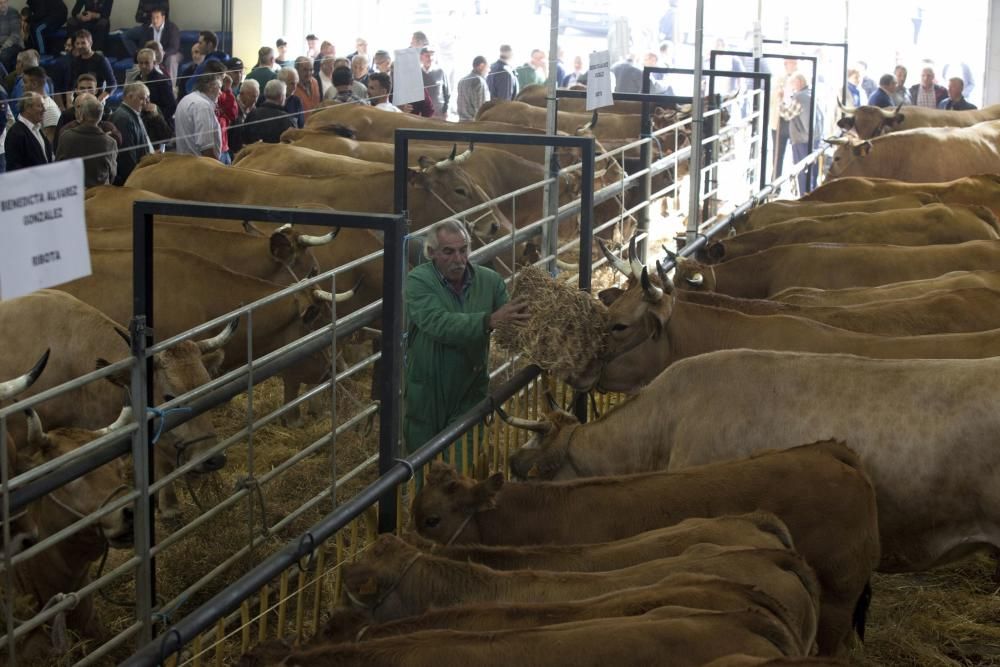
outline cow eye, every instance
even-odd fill
[[[173,394],[165,393],[164,396],[164,402],[168,402],[172,401],[176,398]]]
[[[618,324],[614,324],[611,329],[614,332],[623,331],[627,329],[629,325],[619,323]]]
[[[425,519],[424,522],[425,527],[430,528],[437,527],[440,523],[440,517],[434,516],[430,516]]]
[[[467,191],[463,188],[460,187],[455,189],[455,193],[459,195],[464,197],[467,196]]]

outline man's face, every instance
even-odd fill
[[[367,86],[367,93],[371,102],[376,103],[380,102],[382,98],[388,94],[388,92],[377,80],[371,79]]]
[[[87,93],[95,95],[97,92],[96,81],[88,79],[84,79],[78,83],[76,90],[76,96],[78,97]]]
[[[891,93],[895,92],[897,88],[897,84],[895,80],[893,80],[885,87],[887,91],[887,92]]]
[[[366,40],[360,38],[356,40],[356,49],[358,53],[366,53],[368,44]]]
[[[375,65],[377,71],[379,72],[388,74],[390,72],[391,64],[391,58],[386,58],[384,59],[376,60]]]
[[[489,64],[484,62],[475,67],[475,71],[481,76],[485,76],[489,68]]]
[[[21,106],[21,114],[25,116],[29,121],[36,124],[42,121],[44,114],[44,106],[40,98],[32,97],[31,99],[25,100]]]
[[[284,60],[287,52],[287,45],[278,45],[276,48],[277,54],[279,59]]]
[[[420,57],[420,62],[424,68],[430,68],[433,62],[433,53],[429,52],[421,52]]]
[[[41,77],[27,76],[23,76],[24,90],[27,92],[33,92],[41,94],[44,90],[44,81]]]
[[[156,29],[160,29],[164,24],[165,20],[165,16],[163,12],[154,10],[151,14],[151,23]]]
[[[534,68],[539,68],[544,67],[546,60],[545,53],[540,51],[536,51],[532,53],[531,59],[531,63]]]
[[[9,0],[0,0],[0,12],[6,12],[9,8]]]
[[[212,52],[211,45],[207,44],[203,36],[199,36],[197,43],[200,53],[206,55]]]
[[[907,71],[901,67],[896,67],[894,73],[896,80],[898,86],[904,86],[907,76]]]
[[[316,49],[317,44],[317,40],[313,39],[307,39],[307,48],[311,51]]]
[[[312,75],[312,64],[307,61],[300,61],[295,64],[295,69],[300,80],[307,81]]]
[[[573,62],[575,71],[581,71],[583,68],[583,62],[581,56],[575,56]]]
[[[320,70],[328,77],[332,76],[332,73],[334,69],[334,59],[326,59],[321,61]]]
[[[150,54],[139,55],[137,59],[137,65],[140,72],[141,76],[146,77],[152,72],[155,64],[155,58]]]
[[[125,97],[125,100],[131,108],[138,112],[144,108],[149,101],[149,97],[148,92],[139,92],[137,91]]]
[[[239,96],[239,100],[245,109],[248,111],[255,106],[258,95],[256,91],[249,87],[244,86],[240,88]]]
[[[92,52],[91,48],[92,44],[91,40],[85,37],[77,37],[74,41],[74,51],[76,55],[85,57],[90,56]]]
[[[437,233],[438,247],[431,252],[431,258],[438,271],[448,280],[454,282],[460,281],[468,265],[469,244],[467,239],[463,234],[446,230],[442,230]]]
[[[963,88],[963,82],[959,81],[949,80],[948,87],[949,96],[953,99],[957,100],[962,96]]]
[[[222,87],[222,83],[219,78],[215,78],[210,86],[206,92],[206,96],[213,101],[217,101],[220,95]],[[148,96],[146,96],[146,102],[148,102]]]
[[[322,47],[321,48],[320,53],[322,57],[332,59],[335,55],[335,45],[327,45]]]
[[[510,61],[513,57],[512,51],[508,50],[506,51],[501,51],[500,54],[500,58],[505,61]]]
[[[192,45],[191,50],[192,59],[196,61],[196,62],[200,61],[201,53],[202,53],[198,43]]]
[[[797,61],[792,59],[785,59],[784,62],[784,68],[786,73],[790,74],[796,71],[797,67]]]
[[[285,82],[286,84],[286,96],[289,96],[293,94],[298,83],[298,74],[293,70],[288,70],[289,74],[284,75],[286,76]]]
[[[924,88],[929,88],[933,86],[934,80],[934,74],[933,70],[929,68],[924,68],[921,73],[921,83]]]

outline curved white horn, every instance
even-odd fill
[[[656,302],[660,301],[664,294],[663,290],[659,287],[652,284],[649,278],[647,267],[644,266],[641,271],[640,282],[645,293],[650,300]]]
[[[310,247],[326,245],[334,240],[340,231],[340,227],[326,234],[319,236],[300,234],[297,239],[298,246],[306,247]]]
[[[47,349],[31,370],[23,375],[15,379],[0,383],[0,400],[5,400],[13,397],[29,388],[35,381],[45,368],[50,354],[50,349]]]
[[[335,295],[319,288],[314,288],[313,291],[315,298],[328,303],[342,303],[352,298],[355,293],[355,288],[344,292],[339,292]]]
[[[496,410],[498,414],[504,422],[514,427],[540,433],[547,433],[552,429],[552,425],[545,421],[539,421],[510,416],[503,408],[498,406]]]
[[[238,326],[240,317],[237,317],[230,321],[224,330],[214,337],[208,338],[196,342],[202,354],[205,354],[221,348],[229,341],[234,334]]]
[[[559,269],[563,271],[574,271],[578,269],[578,265],[573,263],[566,262],[558,259],[556,259],[556,264]]]
[[[631,272],[629,264],[613,253],[608,249],[601,238],[597,238],[597,243],[611,266],[624,275],[629,276]]]
[[[833,136],[831,137],[826,137],[823,141],[831,145],[844,145],[849,143],[849,139],[847,137],[839,136]]]
[[[704,278],[703,274],[699,272],[700,273],[695,273],[690,276],[685,278],[685,281],[690,285],[696,287],[701,287],[704,283]]]
[[[30,408],[23,411],[27,421],[27,444],[33,446],[38,446],[45,440],[45,434],[40,419],[36,411]]]
[[[881,108],[879,109],[884,119],[892,119],[896,117],[900,110],[903,104],[899,104],[895,109],[891,109]]]
[[[122,407],[122,409],[116,421],[104,428],[95,431],[96,436],[102,436],[127,425],[132,421],[132,407],[127,405]]]
[[[853,116],[857,109],[852,106],[848,106],[844,104],[839,96],[837,99],[837,105],[841,112],[848,116]]]
[[[637,257],[635,237],[634,236],[630,239],[629,246],[628,255],[630,266],[631,275],[636,278],[639,278],[645,268],[643,264],[639,261]]]
[[[277,229],[274,231],[277,233],[283,233],[291,230],[293,225],[289,223],[281,226]]]
[[[472,153],[472,149],[470,148],[465,151],[452,159],[453,164],[460,164],[467,160],[471,157]]]

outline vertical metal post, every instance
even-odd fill
[[[14,555],[11,540],[11,527],[9,479],[12,472],[9,468],[8,448],[11,447],[7,437],[6,418],[0,418],[0,483],[2,487],[3,547],[4,577],[4,583],[6,594],[4,600],[6,635],[9,639],[7,646],[8,658],[5,663],[13,667],[17,667],[16,642],[13,638],[16,626],[16,620],[14,615],[15,593],[15,587],[12,559]]]
[[[145,495],[139,495],[136,511],[136,554],[145,554],[136,575],[137,600],[137,619],[143,623],[142,636],[144,641],[152,641],[151,608],[156,595],[156,574],[155,559],[148,554],[155,542],[155,500],[149,493],[148,485],[155,475],[152,437],[148,429],[147,407],[153,394],[153,358],[146,355],[146,349],[151,346],[154,323],[154,240],[153,215],[145,212],[138,206],[133,207],[133,324],[137,322],[142,325],[132,333],[131,346],[135,363],[132,379],[132,398],[135,418],[142,424],[133,445],[134,451],[141,444],[144,451],[134,458],[137,488],[145,483]],[[139,433],[145,435],[140,442]]]
[[[814,134],[817,97],[816,85],[819,62],[818,58],[813,61],[811,81],[808,139],[808,153],[813,152],[814,142]],[[813,171],[815,167],[815,163],[810,163],[806,169],[806,188],[807,192],[811,189]],[[806,192],[802,192],[799,196],[804,196]]]
[[[764,89],[763,97],[761,103],[763,106],[763,113],[761,121],[761,162],[759,184],[759,189],[763,189],[768,181],[768,165],[769,161],[768,157],[769,139],[770,130],[769,121],[771,98],[771,81],[769,76],[763,79]]]
[[[690,188],[687,229],[687,243],[693,243],[696,239],[699,226],[699,210],[701,183],[703,120],[703,97],[701,92],[704,25],[704,0],[697,0],[696,11],[695,45],[693,81],[691,154],[689,164],[689,184]]]
[[[640,179],[638,186],[638,199],[647,203],[636,213],[637,223],[637,233],[640,237],[637,249],[640,260],[645,262],[648,250],[648,241],[647,237],[650,223],[650,200],[652,185],[651,165],[652,161],[652,109],[648,100],[643,100],[641,108],[640,125],[640,138],[646,140],[640,147],[640,169],[646,170],[646,174]],[[642,94],[649,94],[651,87],[651,72],[648,67],[643,68]]]
[[[591,138],[582,148],[582,171],[580,227],[579,266],[578,288],[589,293],[591,285],[593,242],[593,213],[595,158],[595,142]],[[575,401],[574,412],[581,424],[587,420],[587,410],[586,395],[579,395]]]
[[[557,82],[559,0],[550,0],[549,74],[546,84],[547,95],[546,114],[546,134],[555,135],[558,125],[558,109],[556,95]],[[552,145],[547,145],[544,150],[544,157],[550,179],[555,179],[554,183],[544,186],[543,193],[545,216],[556,216],[559,205],[559,187],[558,176],[559,166]],[[554,220],[542,228],[542,256],[554,255],[558,248],[558,220]],[[546,264],[548,271],[554,275],[556,266],[555,258]]]
[[[141,624],[138,643],[144,644],[153,640],[152,611],[155,580],[153,561],[150,555],[153,536],[154,504],[150,495],[151,469],[153,453],[146,412],[148,402],[146,353],[147,329],[145,316],[137,316],[132,319],[129,326],[131,352],[134,362],[131,371],[131,401],[138,428],[132,435],[132,452],[135,488],[138,494],[135,510],[134,534],[135,552],[139,560],[135,575],[136,595],[136,621]]]
[[[846,103],[848,99],[848,90],[847,71],[849,66],[848,43],[850,10],[849,12],[850,0],[845,0],[845,20],[843,46],[843,59],[842,100]]]
[[[377,378],[380,402],[379,474],[384,476],[394,465],[399,453],[400,429],[400,418],[402,407],[401,387],[403,344],[402,339],[403,317],[403,286],[405,219],[400,216],[384,234],[383,275],[382,342],[381,372]],[[398,488],[394,487],[379,499],[379,532],[390,532],[395,530],[397,520],[396,513]]]

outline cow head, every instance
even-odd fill
[[[415,226],[421,228],[439,220],[454,216],[473,207],[489,202],[491,198],[467,173],[461,164],[472,156],[472,147],[459,155],[454,148],[449,159],[437,160],[424,156],[418,158],[420,169],[408,169],[408,182],[411,189],[411,196],[423,194],[419,200],[415,199],[411,204]],[[511,224],[495,205],[465,221],[476,245],[489,243],[498,236],[511,230]]]
[[[867,105],[859,107],[847,106],[838,98],[838,107],[844,115],[838,120],[837,125],[846,132],[853,132],[859,139],[866,140],[876,137],[899,128],[905,118],[905,114],[901,112],[902,104],[894,110]]]
[[[502,419],[512,426],[534,432],[531,439],[510,457],[511,474],[518,479],[554,480],[559,478],[559,473],[569,461],[569,444],[573,434],[580,424],[575,416],[562,409],[549,397],[550,409],[546,414],[544,420],[528,420],[509,417],[502,410],[498,412]]]
[[[706,291],[716,291],[716,281],[715,274],[711,267],[689,258],[678,257],[674,274],[674,280],[678,288],[689,290]]]
[[[873,141],[863,140],[853,137],[831,137],[824,140],[830,144],[836,146],[829,171],[829,178],[833,179],[850,175],[863,175],[864,171],[861,167],[873,148]]]
[[[29,511],[40,536],[52,535],[73,524],[82,517],[105,507],[129,490],[124,462],[119,458],[59,488],[31,506]],[[26,410],[27,422],[27,440],[23,449],[40,465],[70,452],[91,441],[133,422],[131,408],[125,407],[117,420],[108,427],[94,431],[75,428],[62,428],[46,433],[37,414],[32,410]],[[130,547],[133,541],[133,508],[127,505],[104,515],[95,526],[100,538],[95,552],[85,548],[85,553],[73,553],[92,560],[99,555],[104,543],[117,548]],[[89,546],[96,546],[88,541]]]
[[[231,321],[219,335],[207,339],[183,341],[154,355],[154,394],[151,401],[154,405],[161,405],[207,383],[219,373],[224,357],[223,348],[234,334],[239,322],[238,318]],[[167,458],[179,465],[191,460],[200,458],[218,442],[210,414],[204,413],[175,427],[159,440],[158,446]],[[226,464],[226,456],[220,453],[210,456],[195,467],[193,472],[204,473],[216,471]],[[130,372],[126,370],[108,377],[112,382],[126,388],[130,386]],[[106,366],[108,362],[102,359],[96,364],[100,368]]]
[[[325,245],[333,241],[339,232],[339,228],[319,236],[300,233],[290,225],[284,225],[273,232],[270,237],[269,242],[270,255],[274,261],[287,268],[293,277],[303,276],[320,267],[309,248]]]
[[[363,559],[355,563],[348,563],[343,566],[344,589],[346,596],[355,607],[370,610],[376,620],[389,620],[407,615],[406,602],[400,594],[400,584],[409,573],[413,563],[422,553],[402,539],[390,533],[379,536],[371,547],[364,552]]]
[[[674,307],[674,286],[661,265],[657,264],[656,275],[650,275],[649,270],[637,259],[634,236],[630,241],[627,262],[609,251],[599,238],[598,242],[610,265],[629,279],[626,288],[610,288],[599,293],[598,298],[608,307],[606,344],[601,356],[593,360],[581,374],[568,380],[575,389],[585,391],[593,388],[605,371],[608,363],[649,340],[657,340],[664,335]]]
[[[475,543],[481,541],[474,517],[476,513],[494,508],[497,494],[502,488],[504,481],[503,474],[497,473],[480,482],[459,475],[454,468],[440,462],[433,462],[427,475],[423,486],[414,498],[411,508],[413,527],[423,537],[441,543]]]

